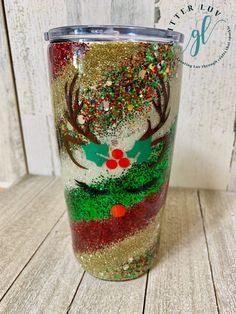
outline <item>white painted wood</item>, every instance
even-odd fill
[[[17,211],[17,206],[15,206],[16,212],[12,214],[9,220],[5,222],[3,227],[0,231],[0,299],[16,278],[19,273],[24,267],[45,238],[60,216],[64,213],[65,209],[63,191],[61,182],[57,179],[52,182],[49,186],[24,207],[19,211]]]
[[[43,33],[52,27],[67,24],[67,13],[66,4],[64,0],[56,1],[32,1],[28,0],[18,1],[9,0],[4,2],[5,4],[13,62],[19,101],[24,136],[26,144],[26,150],[29,172],[35,174],[59,174],[59,164],[57,154],[55,134],[53,127],[52,109],[50,100],[49,81],[47,71],[47,53],[46,48],[47,44],[44,42]]]
[[[201,216],[198,200],[197,192],[192,190],[186,190],[174,189],[169,192],[163,218],[159,259],[155,268],[152,269],[149,274],[145,309],[145,313],[151,314],[162,313],[186,313],[190,314],[201,313],[211,314],[217,312],[216,304],[210,270]]]
[[[134,280],[122,282],[114,282],[104,281],[97,279],[86,273],[81,284],[73,302],[71,308],[69,312],[71,314],[94,314],[98,313],[115,314],[121,313],[124,314],[129,314],[133,313],[137,314],[142,313],[146,279],[146,275]]]
[[[175,186],[190,187],[198,187],[227,190],[226,189],[230,179],[230,163],[234,138],[234,133],[233,129],[235,116],[236,80],[236,62],[235,57],[236,41],[233,35],[230,49],[221,62],[214,66],[204,69],[190,69],[184,65],[184,71],[178,128],[171,183]],[[170,4],[166,1],[161,1],[159,5],[161,13],[161,18],[157,26],[161,28],[167,28],[172,17],[188,4],[201,4],[201,1],[193,1],[188,3],[183,0],[176,0]],[[209,3],[221,10],[227,19],[232,31],[235,29],[236,2],[232,0],[227,1],[215,0]],[[175,30],[187,31],[180,25],[186,25],[186,19],[180,18]],[[213,54],[215,52],[215,40],[209,42]],[[189,22],[195,18],[194,14],[189,16]]]
[[[230,180],[228,188],[229,191],[236,191],[236,142],[235,140],[234,153],[233,151],[232,156],[231,169]]]
[[[0,188],[2,189],[6,189],[10,188],[13,184],[13,182],[9,181],[0,181]],[[14,183],[16,183],[15,181]]]
[[[154,15],[154,0],[144,0],[146,1],[140,0],[113,0],[111,7],[111,18],[112,24],[119,25],[127,25],[146,26],[153,27]]]
[[[200,197],[204,222],[206,230],[206,234],[209,250],[209,255],[213,273],[213,277],[220,313],[236,313],[236,288],[235,284],[236,280],[236,273],[235,269],[236,261],[236,217],[235,213],[236,207],[236,193],[225,193],[217,191],[200,191]]]
[[[111,24],[111,0],[94,0],[92,1],[88,0],[81,0],[77,1],[71,1],[74,2],[73,9],[78,14],[79,18],[79,22],[82,24],[96,25]],[[69,4],[67,8],[67,9],[69,13],[68,16],[68,25],[71,25],[71,20],[72,14]],[[78,24],[78,21],[74,21],[74,23]]]
[[[50,134],[51,135],[52,127],[50,130],[49,123],[49,118],[51,121],[51,117],[44,114],[39,113],[37,114],[22,114],[22,124],[30,130],[30,132],[25,132],[24,135],[25,146],[33,153],[28,155],[27,159],[30,166],[30,171],[32,174],[51,175],[55,174],[54,169],[55,164],[54,163],[54,159],[52,155],[52,150]],[[46,151],[49,154],[45,154]],[[42,171],[38,171],[39,168]]]
[[[26,174],[26,167],[20,128],[17,107],[17,103],[15,94],[9,50],[7,39],[6,27],[4,19],[3,9],[1,1],[0,6],[0,93],[1,97],[0,102],[0,124],[1,128],[0,137],[0,187],[8,187],[17,181]]]
[[[75,293],[83,274],[83,270],[79,265],[72,253],[71,238],[67,216],[65,213],[59,223],[55,226],[50,234],[27,266],[20,275],[16,282],[7,294],[1,303],[0,308],[0,313],[35,313],[44,313],[49,314],[62,313],[66,313],[68,307]]]
[[[0,229],[5,227],[5,225],[11,220],[14,215],[22,210],[27,204],[31,202],[34,197],[39,194],[42,190],[46,188],[46,186],[54,180],[52,177],[32,176],[26,178],[16,185],[5,191],[0,193]]]

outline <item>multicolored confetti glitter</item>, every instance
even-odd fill
[[[136,278],[146,272],[151,266],[157,254],[160,234],[161,215],[165,202],[169,179],[179,99],[179,74],[178,61],[181,50],[178,45],[171,43],[117,42],[61,42],[50,44],[49,51],[51,78],[56,126],[65,187],[65,196],[69,213],[75,254],[83,267],[96,277],[111,280],[124,280]]]

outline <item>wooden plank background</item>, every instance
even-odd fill
[[[26,173],[26,169],[24,153],[18,114],[17,102],[16,97],[12,72],[10,54],[8,45],[7,34],[2,3],[0,1],[0,93],[1,97],[0,102],[0,124],[1,128],[0,135],[0,187],[7,187],[14,183],[22,176]]]
[[[23,314],[27,313],[42,314],[68,313],[85,314],[134,314],[171,314],[175,313],[186,314],[203,314],[236,313],[236,274],[235,270],[236,258],[236,221],[235,217],[236,193],[190,189],[169,189],[162,222],[160,247],[157,262],[148,273],[137,279],[124,282],[117,282],[98,280],[85,272],[73,256],[71,238],[61,182],[57,179],[50,177],[31,176],[4,193],[0,193],[0,227],[0,314]]]
[[[47,68],[46,44],[43,39],[43,33],[50,28],[63,25],[82,24],[126,24],[151,26],[167,28],[171,17],[186,4],[186,0],[177,0],[170,4],[166,1],[150,0],[143,1],[125,0],[78,0],[71,0],[67,1],[59,0],[3,0],[7,23],[7,28],[10,38],[10,46],[13,62],[13,68],[15,77],[29,172],[33,174],[60,174],[51,106]],[[171,183],[175,186],[236,190],[236,153],[233,154],[234,140],[235,136],[234,129],[236,89],[236,60],[233,55],[236,48],[236,41],[233,35],[231,49],[220,64],[203,71],[194,71],[184,66],[184,75],[178,128]],[[227,16],[233,33],[235,29],[236,3],[232,0],[226,1],[214,0],[210,4],[221,8]],[[13,168],[14,175],[20,170]],[[3,144],[0,140],[0,152]],[[9,164],[15,164],[10,159]],[[14,90],[12,85],[9,90]],[[8,125],[4,120],[3,125]]]
[[[156,313],[203,313],[210,314],[217,313],[215,298],[208,257],[200,211],[197,191],[188,189],[177,189],[169,191],[166,209],[164,213],[161,237],[158,266],[150,270],[148,280],[148,285],[146,299],[145,313],[151,314]]]
[[[236,238],[236,234],[235,230],[236,224],[235,210],[236,206],[236,202],[235,193],[225,193],[217,191],[200,191],[199,196],[205,230],[206,230],[206,239],[209,252],[209,256],[213,275],[217,301],[220,313],[235,313],[236,303],[235,297],[236,293],[235,283],[236,279],[235,264],[236,266],[236,248],[235,244]]]

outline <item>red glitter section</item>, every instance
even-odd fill
[[[153,193],[151,194],[141,202],[128,209],[125,216],[120,218],[112,217],[105,220],[101,220],[77,222],[71,222],[73,245],[75,251],[86,252],[92,252],[102,248],[105,246],[123,239],[129,235],[133,234],[137,231],[147,226],[149,222],[158,212],[164,204],[168,187],[168,184],[164,184],[158,193]]]
[[[87,50],[89,49],[87,44],[78,42],[65,42],[63,43],[53,43],[49,45],[49,51],[48,49],[49,59],[49,64],[52,76],[55,79],[63,70],[68,63],[69,61],[70,63],[72,58],[74,55],[78,59],[78,63],[82,55],[84,55]]]

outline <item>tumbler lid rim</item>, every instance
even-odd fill
[[[174,31],[167,29],[161,29],[149,27],[136,26],[120,25],[75,25],[71,26],[64,26],[50,29],[49,31],[44,33],[44,39],[51,42],[70,41],[76,40],[85,41],[121,41],[126,40],[130,41],[165,42],[183,43],[184,39],[184,35],[182,33]]]

